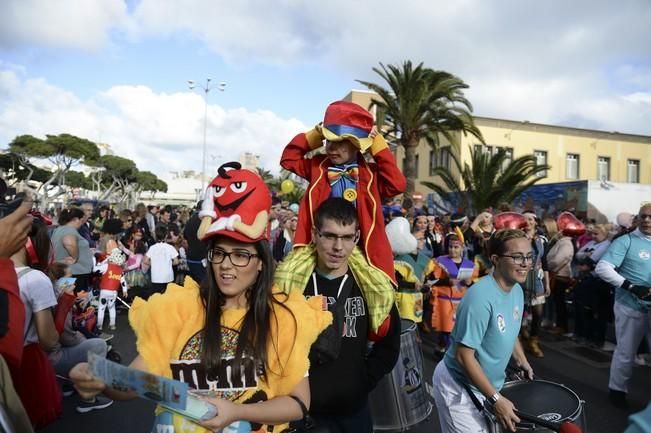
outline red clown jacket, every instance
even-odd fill
[[[356,187],[358,216],[360,223],[361,240],[360,245],[371,265],[380,270],[397,286],[394,269],[393,257],[388,239],[385,232],[381,198],[395,196],[404,192],[406,188],[406,179],[397,166],[395,158],[383,137],[378,133],[370,147],[375,163],[367,163],[361,153],[358,152],[357,160],[359,167],[359,180]],[[301,201],[298,224],[293,247],[308,245],[311,241],[311,229],[314,224],[314,215],[320,204],[330,197],[331,189],[327,174],[328,169],[332,164],[327,155],[316,155],[310,158],[305,158],[306,154],[322,145],[322,138],[315,129],[296,135],[284,149],[281,159],[282,167],[309,181],[309,186]]]

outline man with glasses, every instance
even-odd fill
[[[310,365],[309,377],[311,393],[310,413],[319,427],[331,432],[372,433],[373,427],[367,403],[368,395],[382,377],[394,368],[400,349],[400,319],[393,300],[389,300],[390,319],[386,335],[374,343],[369,353],[367,347],[372,315],[378,316],[378,306],[380,300],[372,282],[353,268],[352,262],[362,260],[367,263],[356,245],[360,235],[356,208],[343,198],[330,198],[322,203],[315,215],[312,236],[315,260],[308,271],[304,292],[305,297],[322,296],[324,307],[333,312],[333,323],[319,338],[310,351]],[[289,271],[297,272],[295,265],[289,264]],[[381,278],[386,278],[383,274],[377,271]]]
[[[640,209],[638,215],[638,226],[633,232],[616,238],[596,266],[595,271],[600,278],[615,287],[615,301],[614,308],[617,345],[612,359],[609,382],[609,397],[612,404],[619,408],[627,408],[627,397],[628,385],[631,379],[637,350],[643,338],[651,345],[651,203],[646,203]]]
[[[469,288],[457,310],[455,325],[451,335],[451,344],[442,361],[437,366],[433,375],[434,395],[442,432],[446,433],[479,432],[488,432],[489,428],[480,410],[483,400],[488,400],[493,406],[496,417],[507,430],[515,432],[515,423],[519,421],[513,403],[499,394],[505,380],[505,370],[511,356],[532,380],[533,372],[526,358],[518,337],[521,325],[524,302],[522,287],[534,260],[531,244],[523,231],[515,229],[503,229],[494,233],[488,243],[489,258],[495,267],[492,275],[487,275]]]

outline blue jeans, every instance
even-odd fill
[[[107,344],[102,338],[92,338],[86,340],[75,346],[62,347],[60,353],[60,358],[55,362],[51,361],[57,375],[68,377],[69,370],[79,363],[83,362],[87,362],[87,355],[89,351],[102,357],[106,357],[107,351]]]

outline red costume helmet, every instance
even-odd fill
[[[516,212],[512,212],[503,212],[498,214],[493,217],[493,224],[496,230],[503,229],[523,229],[527,227],[526,218],[521,214]]]
[[[557,219],[557,223],[559,230],[563,235],[572,237],[579,236],[583,235],[586,230],[585,224],[582,222],[573,214],[571,212],[565,211],[560,214]]]

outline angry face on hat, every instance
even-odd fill
[[[266,231],[266,225],[271,204],[271,197],[268,189],[261,178],[254,172],[246,169],[242,169],[239,163],[232,162],[222,165],[219,169],[219,175],[213,179],[207,190],[200,216],[205,217],[209,215],[212,219],[212,223],[205,233],[199,237],[205,239],[220,234],[245,242],[253,242],[267,237]],[[260,223],[263,212],[265,220],[264,225]]]

